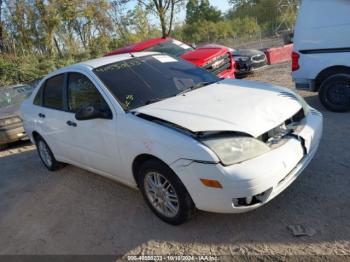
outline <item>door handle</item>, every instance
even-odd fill
[[[78,125],[74,122],[69,120],[69,121],[66,122],[68,126],[76,127]]]
[[[37,115],[41,118],[45,118],[45,114],[40,113]]]

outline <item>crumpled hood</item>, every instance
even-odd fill
[[[215,84],[209,85],[182,95],[174,97],[135,109],[133,112],[140,113],[155,117],[177,125],[187,129],[193,132],[208,131],[231,131],[247,133],[252,136],[257,137],[278,126],[298,112],[302,107],[291,91],[287,89],[276,87],[271,85],[253,81],[236,80],[226,79]]]

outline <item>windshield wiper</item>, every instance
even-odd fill
[[[215,81],[209,81],[205,82],[201,82],[194,85],[184,90],[176,95],[177,96],[181,95],[194,90],[199,88],[212,84],[217,82]]]
[[[166,98],[153,98],[155,99],[151,99],[147,101],[146,101],[145,105],[148,105],[154,103],[159,102],[165,99]]]

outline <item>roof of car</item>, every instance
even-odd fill
[[[96,68],[105,65],[110,64],[116,62],[125,60],[130,59],[133,57],[142,57],[144,56],[158,54],[157,52],[140,52],[136,53],[131,53],[116,55],[103,57],[91,60],[84,61],[80,63],[76,64],[77,65],[84,65],[92,68]]]
[[[116,55],[106,57],[102,57],[95,59],[85,61],[75,64],[70,65],[59,69],[48,74],[45,78],[46,79],[55,75],[61,74],[66,72],[70,70],[78,69],[82,67],[89,68],[90,70],[102,66],[125,60],[130,59],[134,57],[140,57],[159,54],[158,52],[140,52],[136,53],[131,53]]]

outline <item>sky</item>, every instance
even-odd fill
[[[228,10],[230,7],[227,0],[210,0],[208,1],[212,4],[211,5],[215,6],[220,10],[224,12]]]

